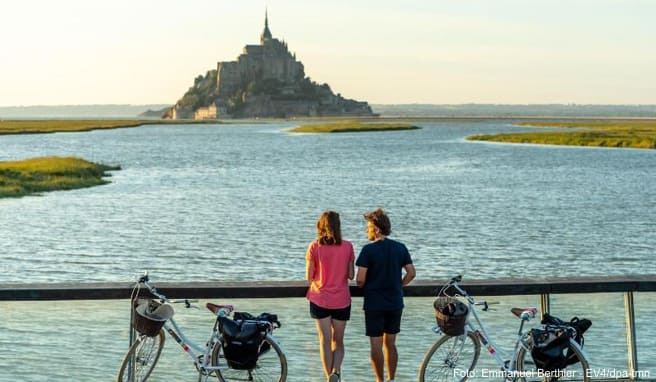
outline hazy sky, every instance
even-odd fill
[[[117,103],[123,104],[174,103],[192,85],[194,77],[216,67],[217,61],[235,60],[245,44],[258,43],[263,26],[264,8],[268,5],[270,28],[275,38],[284,39],[306,67],[306,74],[319,83],[327,83],[343,96],[376,103],[580,103],[656,104],[656,1],[608,0],[402,0],[257,0],[56,0],[5,1],[0,7],[0,106]]]

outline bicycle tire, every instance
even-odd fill
[[[162,351],[165,339],[164,331],[160,330],[159,334],[153,337],[148,337],[144,335],[140,335],[129,349],[124,358],[119,371],[117,379],[118,382],[126,382],[130,381],[130,374],[129,369],[132,356],[135,355],[134,376],[133,382],[145,382],[152,372],[157,362]]]
[[[271,336],[267,334],[263,341],[261,348],[267,348],[259,356],[255,368],[250,370],[238,370],[229,368],[223,355],[222,343],[218,342],[214,347],[211,358],[212,366],[217,366],[221,368],[215,372],[219,382],[247,381],[258,382],[285,382],[287,375],[287,364],[286,355],[276,340]]]
[[[421,364],[418,377],[418,382],[465,381],[471,375],[479,357],[480,353],[480,342],[477,336],[472,332],[467,332],[467,335],[455,336],[444,335],[438,339],[425,355]],[[467,360],[471,358],[471,365]],[[463,354],[466,358],[462,358]]]
[[[543,372],[541,376],[533,362],[532,357],[525,347],[521,347],[518,352],[516,366],[518,373],[517,381],[522,382],[551,382],[555,381],[562,382],[589,382],[590,380],[587,370],[589,370],[589,363],[580,349],[579,345],[571,338],[568,347],[569,351],[576,356],[579,362],[569,365],[554,376],[554,372],[549,373],[549,377]]]

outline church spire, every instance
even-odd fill
[[[269,9],[265,8],[265,27],[263,32],[261,36],[261,43],[264,44],[264,41],[271,39],[272,39],[272,35],[269,29],[268,24],[268,10]]]

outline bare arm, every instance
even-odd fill
[[[314,261],[310,260],[307,260],[306,263],[306,279],[308,282],[312,282],[314,279],[315,270],[315,266]]]
[[[365,283],[366,279],[367,268],[359,266],[357,271],[356,282],[359,287],[363,287]]]
[[[415,277],[416,276],[416,272],[415,268],[413,264],[406,264],[404,268],[406,272],[402,280],[402,285],[405,286],[409,284]]]
[[[353,262],[349,262],[348,269],[348,278],[349,280],[353,280],[355,275],[354,264]]]

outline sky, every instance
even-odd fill
[[[524,104],[564,103],[591,104],[656,104],[656,1],[646,0],[330,0],[185,0],[24,0],[3,2],[0,6],[0,106],[92,104],[174,104],[193,83],[195,77],[215,68],[218,61],[234,61],[246,44],[256,44],[263,29],[265,6],[273,36],[285,41],[305,67],[306,75],[318,83],[328,83],[337,94],[375,104],[412,103],[454,104],[471,103]]]

